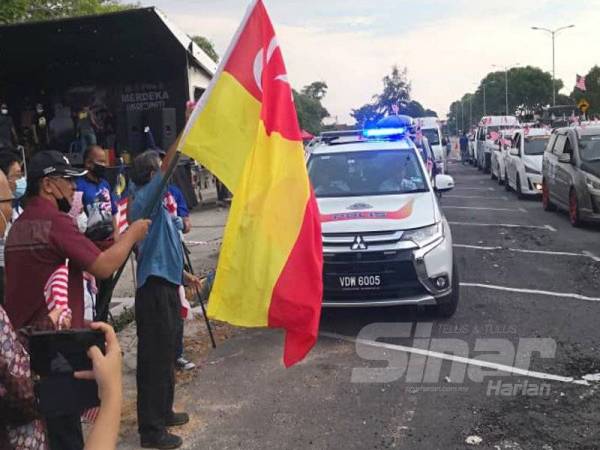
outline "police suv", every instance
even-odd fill
[[[408,136],[412,118],[394,115],[392,120],[371,129],[355,132],[354,139],[349,140],[347,132],[339,142],[332,133],[312,149],[308,159],[308,169],[320,210],[323,238],[324,272],[324,307],[357,307],[411,305],[432,305],[442,317],[451,317],[456,310],[459,298],[458,274],[453,254],[451,231],[439,205],[436,193],[451,190],[455,183],[449,175],[438,175],[432,180],[427,174],[427,168],[416,146]]]

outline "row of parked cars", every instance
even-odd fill
[[[514,190],[520,198],[532,195],[541,197],[543,208],[548,211],[558,209],[567,211],[572,225],[579,226],[586,222],[600,223],[600,123],[590,122],[576,123],[571,126],[553,129],[533,124],[520,125],[515,116],[490,116],[482,118],[470,141],[469,158],[471,163],[489,175],[509,191]]]

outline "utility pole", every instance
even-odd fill
[[[486,86],[484,82],[483,84],[483,114],[485,117],[486,113]]]
[[[469,124],[469,129],[471,128],[472,124],[472,95],[470,95],[469,98],[469,121],[468,126]]]
[[[519,66],[519,63],[517,63],[513,65],[509,67],[510,66],[504,66],[505,78],[505,113],[508,117],[509,113],[508,96],[508,71],[513,68]],[[492,67],[497,68],[502,68],[502,66],[492,65]]]
[[[556,106],[556,94],[555,79],[556,81],[555,74],[555,37],[557,33],[563,30],[575,27],[576,25],[572,24],[567,26],[562,27],[552,30],[546,28],[540,27],[531,27],[532,30],[544,31],[550,33],[552,38],[552,86],[553,106]]]

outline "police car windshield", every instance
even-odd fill
[[[392,195],[420,192],[427,192],[429,189],[414,150],[375,150],[373,151],[321,154],[313,155],[308,164],[308,172],[317,197],[338,197],[361,196]]]
[[[524,153],[527,155],[543,155],[547,144],[549,139],[549,137],[545,138],[539,138],[530,140],[526,139],[524,143]]]
[[[436,129],[422,129],[422,133],[428,140],[430,145],[439,145],[440,143],[438,130]]]
[[[489,126],[487,127],[487,131],[488,133],[495,132],[499,132],[500,130],[511,129],[515,128],[515,125],[499,125],[497,126]]]
[[[600,135],[589,135],[585,136],[582,136],[579,142],[580,152],[581,157],[583,161],[589,162],[594,161],[600,161]]]

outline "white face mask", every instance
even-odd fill
[[[8,109],[1,109],[0,112],[5,115],[9,114],[8,113]]]
[[[5,229],[2,235],[2,239],[5,239],[7,235],[11,225],[0,208],[0,214],[1,218],[4,223]]]

